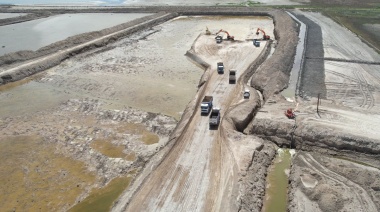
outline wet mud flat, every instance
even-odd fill
[[[167,143],[169,135],[175,127],[177,122],[171,117],[149,113],[129,108],[121,110],[113,110],[103,109],[99,101],[83,99],[79,100],[72,99],[48,110],[21,116],[15,116],[1,119],[1,142],[2,148],[1,175],[2,182],[1,205],[2,210],[14,209],[19,210],[66,210],[84,199],[94,189],[102,188],[115,178],[129,176],[129,178],[133,177],[144,162]]]

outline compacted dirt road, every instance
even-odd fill
[[[204,210],[208,211],[235,210],[230,197],[236,187],[236,163],[233,154],[228,148],[222,126],[217,130],[209,130],[208,117],[200,115],[200,109],[196,109],[194,118],[190,121],[189,126],[180,137],[170,152],[160,165],[152,173],[135,195],[127,207],[127,211],[142,211],[146,210],[165,211],[195,211]],[[217,45],[213,35],[200,35],[190,51],[210,66],[204,75],[210,75],[200,92],[199,99],[206,95],[212,95],[214,99],[214,106],[221,108],[222,117],[234,97],[240,94],[241,85],[229,84],[228,75],[229,69],[237,69],[237,78],[242,74],[262,51],[266,45],[264,41],[259,49],[254,47],[250,41],[238,41],[232,42],[226,41]],[[219,75],[216,70],[217,61],[223,61],[225,66],[225,74]],[[117,210],[121,208],[113,207]]]

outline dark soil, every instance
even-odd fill
[[[306,39],[305,54],[305,60],[302,72],[302,76],[300,84],[300,96],[306,99],[310,97],[318,97],[319,93],[321,98],[326,98],[325,74],[324,71],[324,60],[316,60],[312,58],[324,58],[323,42],[322,33],[321,27],[309,19],[302,15],[296,15],[297,18],[302,22],[307,25]]]

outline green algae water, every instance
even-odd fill
[[[288,177],[289,171],[291,163],[291,159],[294,152],[294,150],[284,149],[278,149],[276,157],[273,164],[270,168],[268,172],[267,179],[267,185],[265,197],[263,206],[263,212],[287,212],[287,199]]]
[[[117,178],[111,181],[108,185],[103,188],[93,190],[89,196],[69,210],[71,212],[77,212],[88,211],[97,212],[110,211],[112,206],[114,202],[130,184],[132,178],[130,176]]]

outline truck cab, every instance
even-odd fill
[[[230,70],[229,73],[229,84],[235,84],[236,82],[236,72],[238,71],[234,70]]]
[[[201,115],[208,115],[212,108],[213,104],[213,96],[204,96],[204,97],[201,103]]]
[[[224,74],[224,66],[223,62],[218,62],[217,64],[217,68],[218,74]]]
[[[249,99],[250,95],[250,90],[249,89],[245,89],[245,90],[243,94],[243,98],[245,99]]]
[[[209,124],[210,129],[214,128],[218,128],[218,127],[220,123],[220,108],[213,108],[210,115]]]
[[[219,35],[215,37],[216,41],[216,43],[222,43],[223,39],[222,36]]]
[[[260,47],[260,41],[259,41],[256,39],[253,40],[253,45],[257,47]]]

